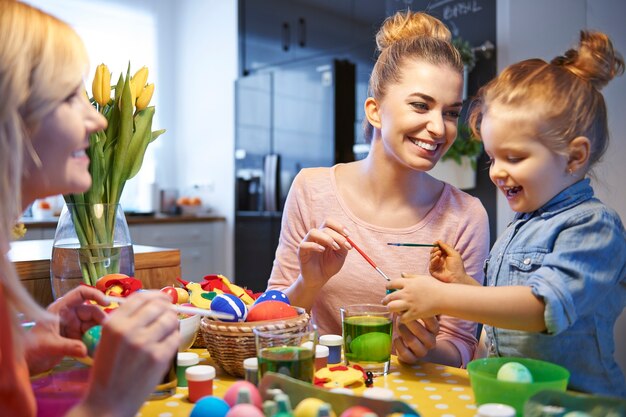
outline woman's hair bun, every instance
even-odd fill
[[[387,18],[376,35],[377,50],[381,51],[388,47],[395,42],[403,39],[420,36],[427,36],[449,41],[451,40],[451,33],[447,27],[439,20],[423,12],[413,12],[409,10],[407,11],[400,11]]]
[[[612,42],[606,34],[600,32],[588,31],[581,31],[578,48],[574,49],[569,49],[564,55],[554,58],[551,63],[555,65],[562,66],[576,75],[592,84],[596,89],[600,90],[610,81],[616,76],[624,73],[624,60],[620,53],[614,50]]]

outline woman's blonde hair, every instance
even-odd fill
[[[385,96],[389,84],[401,82],[403,64],[409,61],[422,61],[439,66],[448,66],[462,74],[463,64],[460,52],[451,44],[451,34],[447,27],[439,20],[423,12],[399,11],[384,21],[376,36],[377,49],[380,53],[372,71],[369,84],[369,95],[380,101]],[[371,141],[373,128],[366,119],[364,122],[365,138]]]
[[[535,124],[537,136],[554,152],[563,153],[572,139],[581,136],[588,137],[591,147],[588,169],[600,160],[608,146],[609,136],[606,105],[600,90],[616,76],[624,73],[624,61],[619,52],[615,51],[609,37],[602,32],[581,31],[578,46],[555,58],[549,63],[539,59],[529,59],[509,66],[496,78],[480,89],[470,112],[470,125],[476,136],[480,138],[480,123],[484,115],[492,109],[517,112],[522,117],[528,117]]]
[[[6,299],[12,308],[34,319],[45,319],[48,315],[36,303],[21,284],[14,267],[7,255],[11,232],[22,211],[21,183],[22,177],[29,174],[23,170],[25,158],[39,159],[33,150],[29,135],[37,129],[42,119],[59,105],[77,86],[88,67],[88,58],[84,45],[76,33],[65,23],[35,8],[14,0],[0,0],[0,239],[0,281],[6,293]]]

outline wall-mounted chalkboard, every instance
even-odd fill
[[[487,53],[482,52],[479,48],[488,42],[492,45],[496,45],[496,0],[386,0],[386,16],[392,15],[395,11],[408,8],[415,11],[424,11],[442,20],[451,31],[454,37],[460,37],[476,48],[476,65],[469,75],[468,84],[468,96],[470,100],[480,87],[495,77],[497,70],[496,52],[495,48]],[[496,225],[497,205],[496,200],[497,190],[489,178],[488,173],[486,156],[482,155],[478,162],[478,167],[476,187],[466,192],[479,198],[485,207],[489,216],[491,244],[493,244],[497,235]]]

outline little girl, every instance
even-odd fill
[[[613,326],[626,304],[626,233],[619,216],[596,198],[586,175],[603,154],[608,144],[607,110],[600,89],[624,70],[624,60],[604,33],[582,31],[578,49],[572,49],[548,63],[537,58],[511,65],[481,90],[470,114],[470,124],[483,143],[490,160],[490,177],[516,213],[514,220],[493,247],[485,265],[488,287],[461,284],[477,284],[465,272],[461,258],[455,250],[442,242],[431,253],[430,273],[439,280],[426,276],[397,279],[388,284],[388,289],[398,289],[382,300],[405,321],[442,314],[485,323],[492,355],[537,358],[562,365],[571,372],[569,389],[612,395],[626,396],[624,377],[614,358]]]

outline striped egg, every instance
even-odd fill
[[[230,320],[224,319],[220,321],[235,322],[242,322],[246,319],[248,312],[247,308],[244,302],[232,294],[220,294],[214,297],[211,303],[210,309],[214,311],[221,312],[233,315],[235,318]]]

